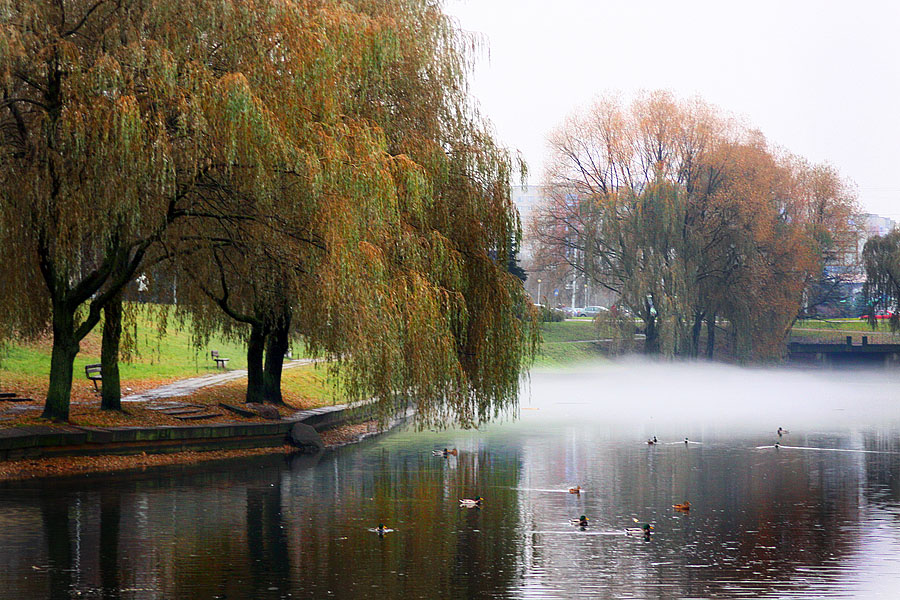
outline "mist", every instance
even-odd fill
[[[886,369],[849,370],[802,369],[785,367],[753,368],[719,364],[652,361],[638,357],[559,371],[534,371],[523,392],[520,404],[522,419],[577,421],[615,426],[646,436],[666,435],[677,440],[702,434],[710,429],[720,433],[724,430],[771,432],[783,427],[797,433],[825,432],[872,424],[882,425],[898,420],[900,413],[900,374]]]

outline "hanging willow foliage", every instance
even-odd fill
[[[900,301],[900,232],[896,229],[882,236],[874,236],[866,242],[862,255],[866,276],[863,292],[867,308],[867,320],[872,329],[877,326],[878,313],[884,311],[890,313],[889,321],[892,333],[900,330],[900,311],[897,306]]]
[[[287,330],[343,369],[350,398],[377,397],[386,415],[415,403],[422,423],[477,423],[514,403],[522,367],[535,350],[537,332],[522,286],[505,271],[510,238],[518,239],[518,226],[508,187],[514,166],[506,151],[496,146],[467,99],[467,43],[432,0],[339,1],[136,0],[112,3],[91,1],[13,3],[0,17],[0,72],[3,88],[0,234],[17,245],[0,244],[3,276],[33,293],[24,307],[7,288],[0,295],[2,306],[16,309],[14,331],[33,331],[49,319],[55,336],[46,417],[67,419],[73,360],[80,340],[98,323],[101,310],[140,270],[162,264],[179,277],[179,297],[203,336],[216,329],[243,336],[258,325],[266,337]]]
[[[534,229],[538,239],[538,257],[549,265],[565,263],[613,292],[645,324],[645,351],[696,356],[704,319],[711,334],[706,349],[711,356],[717,315],[729,321],[734,353],[741,358],[780,358],[785,338],[802,305],[805,288],[821,275],[826,257],[840,247],[836,240],[852,238],[856,196],[829,166],[813,166],[771,147],[759,133],[740,126],[699,100],[681,101],[665,91],[644,94],[627,104],[611,96],[565,121],[551,136],[552,154],[547,176],[550,199],[535,217]]]

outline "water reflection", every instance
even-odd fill
[[[126,475],[0,486],[0,589],[13,598],[520,598],[841,597],[892,598],[900,577],[900,429],[894,405],[896,381],[867,379],[860,390],[841,380],[821,381],[807,373],[726,370],[693,372],[679,367],[655,367],[655,380],[645,378],[646,365],[577,374],[535,374],[523,418],[468,432],[395,432],[376,440],[325,455],[244,459],[204,466],[160,469]],[[655,525],[650,541],[623,535],[635,518]],[[844,452],[773,448],[778,425],[792,430],[780,441],[787,446],[849,450]],[[461,508],[458,499],[478,495],[487,499],[481,509]],[[459,447],[459,456],[434,457],[432,448]],[[368,530],[381,522],[395,530],[382,538]],[[587,514],[591,524],[583,530],[569,520]],[[689,512],[674,511],[671,505],[690,500]],[[654,434],[663,442],[650,447],[643,441]],[[567,493],[574,484],[584,488],[581,494]]]

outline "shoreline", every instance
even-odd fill
[[[285,444],[284,445],[253,448],[202,451],[188,450],[175,453],[83,456],[66,456],[27,458],[0,461],[0,482],[24,481],[132,471],[172,465],[192,465],[238,458],[269,455],[312,455],[299,448]],[[331,450],[363,440],[390,430],[394,425],[381,429],[375,419],[359,423],[339,425],[319,432],[324,444],[324,450]]]

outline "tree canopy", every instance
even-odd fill
[[[52,1],[11,4],[0,20],[0,71],[4,95],[0,126],[0,185],[3,195],[0,238],[17,244],[0,243],[0,271],[13,284],[0,293],[0,304],[16,316],[9,330],[25,335],[52,326],[54,347],[45,417],[67,419],[73,360],[80,342],[131,279],[154,265],[180,275],[179,298],[202,332],[220,329],[251,338],[255,326],[277,356],[291,334],[344,369],[350,398],[377,397],[387,412],[415,403],[421,421],[435,424],[452,418],[467,425],[489,417],[515,400],[521,370],[536,346],[537,332],[521,283],[506,271],[511,239],[518,239],[518,221],[509,197],[509,180],[516,166],[470,105],[467,94],[468,44],[433,0],[252,2]],[[28,303],[15,303],[22,290],[30,291]]]
[[[682,101],[665,92],[652,92],[625,104],[618,97],[607,97],[566,120],[551,136],[552,159],[547,170],[548,202],[537,212],[533,226],[539,246],[537,255],[548,265],[563,262],[619,295],[621,302],[644,322],[646,351],[697,355],[703,319],[714,336],[716,316],[728,319],[732,326],[732,341],[739,356],[778,356],[784,338],[798,312],[806,285],[822,271],[822,260],[834,236],[849,229],[855,200],[830,167],[811,167],[770,147],[760,133],[745,128],[699,100]]]

